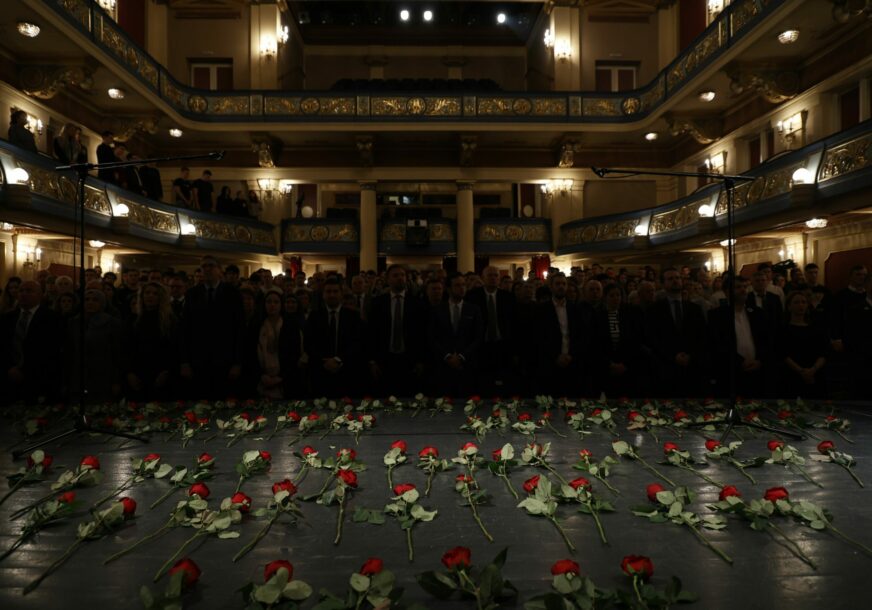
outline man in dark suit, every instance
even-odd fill
[[[171,300],[171,307],[173,312],[178,319],[182,321],[184,312],[185,300],[185,295],[187,287],[185,282],[182,276],[175,273],[169,281],[169,289]]]
[[[568,281],[562,273],[556,273],[551,278],[551,298],[547,301],[540,303],[536,312],[536,340],[538,344],[539,393],[560,396],[571,396],[583,391],[583,384],[580,378],[582,371],[582,337],[587,334],[580,308],[566,299]]]
[[[767,290],[768,280],[766,273],[763,271],[758,271],[753,274],[751,282],[751,286],[752,290],[748,292],[746,299],[746,303],[749,307],[753,307],[761,310],[764,314],[766,322],[770,329],[775,330],[779,328],[783,319],[783,310],[780,298],[775,294]]]
[[[464,300],[466,292],[466,280],[461,273],[453,273],[448,279],[449,301],[440,301],[431,311],[429,330],[429,345],[434,366],[433,385],[430,392],[435,395],[466,396],[474,393],[475,377],[479,352],[483,341],[484,329],[481,313],[478,307]]]
[[[2,374],[0,381],[0,402],[9,403],[21,400],[28,404],[42,403],[57,397],[61,379],[61,349],[65,330],[57,313],[41,304],[43,296],[41,285],[34,281],[21,282],[18,294],[18,307],[0,317],[0,370]]]
[[[663,271],[662,282],[667,296],[649,307],[646,313],[646,330],[647,342],[652,351],[654,371],[660,381],[660,396],[676,398],[699,396],[704,368],[703,356],[706,327],[705,318],[700,306],[682,299],[682,279],[676,268],[669,268]]]
[[[368,347],[370,351],[369,361],[371,376],[382,391],[389,394],[409,396],[421,391],[421,375],[426,348],[427,313],[421,301],[406,290],[406,272],[403,266],[394,264],[390,266],[386,273],[389,292],[373,298],[369,320],[369,336]]]
[[[311,371],[313,392],[315,396],[339,397],[355,395],[358,391],[358,384],[361,349],[361,335],[362,323],[356,311],[342,307],[342,287],[337,279],[328,279],[323,285],[323,306],[309,316],[304,333],[304,340],[309,360],[309,367]]]
[[[119,161],[116,157],[113,149],[114,141],[114,134],[108,130],[101,133],[102,141],[96,148],[97,164],[112,163]],[[98,178],[106,182],[117,184],[116,172],[124,170],[108,169],[98,169]]]
[[[366,282],[364,277],[359,274],[351,278],[351,292],[354,298],[355,304],[361,320],[366,321],[371,307],[372,299],[371,293],[366,290]]]
[[[225,399],[237,392],[237,382],[240,376],[242,359],[243,329],[242,301],[238,289],[221,281],[222,269],[213,257],[207,256],[202,259],[201,265],[204,281],[186,292],[182,326],[184,333],[181,350],[181,376],[192,384],[193,398]]]
[[[850,269],[848,285],[833,296],[829,314],[829,331],[833,353],[827,362],[832,386],[848,388],[855,384],[858,375],[862,378],[866,377],[862,371],[862,360],[856,350],[848,349],[853,342],[849,335],[853,332],[851,322],[867,304],[866,282],[868,277],[868,269],[863,265],[856,265]]]
[[[485,332],[480,364],[480,381],[479,388],[482,393],[489,396],[510,394],[514,391],[513,374],[515,351],[514,334],[515,312],[514,296],[511,292],[499,290],[499,272],[496,267],[490,266],[482,271],[482,286],[470,290],[465,299],[478,307],[482,314]]]
[[[738,275],[735,280],[725,279],[723,288],[726,292],[732,289],[734,302],[733,308],[727,303],[709,312],[708,326],[710,342],[711,375],[715,382],[715,392],[717,396],[730,396],[730,366],[734,367],[737,395],[746,398],[762,398],[768,395],[767,378],[774,379],[775,375],[772,359],[772,343],[770,338],[777,330],[769,326],[766,314],[762,309],[749,305],[748,298],[749,280]]]

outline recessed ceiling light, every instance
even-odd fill
[[[657,132],[650,132],[644,135],[645,139],[649,141],[654,141],[658,139],[659,135]]]
[[[725,247],[727,247],[731,245],[735,245],[737,240],[735,238],[731,240],[730,239],[726,239],[719,242],[720,246]]]
[[[698,96],[701,101],[706,102],[710,102],[715,99],[716,95],[715,91],[711,90],[707,90],[699,92]]]
[[[34,38],[39,35],[40,31],[41,31],[40,27],[33,23],[27,22],[17,22],[17,29],[20,34],[26,37]]]
[[[813,229],[817,229],[826,228],[828,224],[827,218],[812,218],[805,223],[808,228]]]
[[[124,99],[125,95],[126,95],[124,90],[119,88],[109,88],[107,92],[110,98],[115,99]]]
[[[502,24],[504,24],[506,20],[506,15],[503,13],[499,13],[496,18],[497,19],[497,23]]]
[[[788,29],[778,34],[777,38],[780,43],[785,45],[795,43],[799,36],[800,31],[796,29]]]
[[[169,130],[169,134],[171,137],[178,138],[182,137],[183,133],[184,132],[180,129],[176,128],[170,128]]]
[[[425,22],[429,22],[432,21],[433,17],[433,12],[430,10],[425,10],[423,13],[423,18]]]
[[[404,9],[400,11],[400,19],[405,22],[409,20],[410,18],[410,14],[408,10]]]

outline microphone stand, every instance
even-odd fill
[[[728,384],[729,392],[727,413],[722,419],[690,423],[687,427],[698,428],[710,425],[727,424],[720,440],[724,441],[737,425],[766,431],[798,440],[806,438],[802,434],[763,424],[743,420],[737,408],[737,373],[734,355],[736,351],[736,331],[732,316],[735,311],[735,299],[733,285],[736,274],[734,242],[735,238],[733,189],[736,183],[756,180],[757,176],[721,174],[718,173],[621,169],[590,167],[598,177],[603,178],[608,174],[665,176],[707,178],[719,181],[726,193],[727,211],[727,252],[728,262],[726,274],[732,281],[727,295],[728,305],[732,315],[727,317],[728,335],[732,348],[728,366]]]
[[[75,434],[86,433],[97,433],[146,442],[148,438],[123,432],[93,427],[87,417],[85,408],[87,391],[86,385],[85,350],[86,327],[84,316],[84,299],[86,290],[84,277],[85,265],[85,185],[89,171],[104,169],[116,169],[158,162],[199,159],[222,160],[224,151],[205,154],[143,159],[132,161],[123,161],[100,164],[85,162],[54,167],[56,172],[73,171],[77,172],[77,201],[74,216],[73,238],[79,240],[78,260],[79,276],[78,296],[82,310],[79,316],[78,338],[79,342],[79,360],[78,364],[79,388],[75,409],[73,426],[69,429],[40,440],[22,449],[12,452],[13,460],[28,454],[38,448]],[[73,276],[75,277],[75,258]]]

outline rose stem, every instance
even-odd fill
[[[816,564],[804,553],[796,542],[791,539],[776,525],[770,521],[768,523],[770,528],[779,534],[789,545],[788,547],[791,551],[795,555],[811,567],[816,570],[817,568]]]
[[[131,545],[112,555],[105,560],[104,559],[103,566],[125,555],[147,541],[151,540],[166,532],[171,527],[172,519],[170,519],[167,523],[157,530],[145,536]]]
[[[463,569],[459,569],[458,573],[461,579],[466,581],[471,588],[466,590],[470,593],[474,595],[476,602],[477,610],[483,610],[482,602],[480,596],[480,590],[470,578],[468,577]]]
[[[833,430],[844,440],[849,443],[854,444],[856,442],[852,440],[843,434],[840,430],[836,429]]]
[[[512,485],[507,475],[503,472],[500,476],[505,481],[506,485],[516,500],[520,499],[518,494]]]
[[[824,486],[812,478],[801,466],[794,464],[795,467],[806,480],[811,483],[819,487],[819,488],[823,488]]]
[[[3,497],[0,501],[0,506],[16,491],[26,482],[26,474],[21,476],[7,493]]]
[[[288,446],[292,446],[301,440],[302,436],[303,435],[297,435],[296,437],[291,440],[288,444]]]
[[[201,536],[206,535],[201,530],[194,534],[194,535],[184,542],[182,546],[163,564],[153,578],[153,582],[157,582],[163,574],[176,560],[188,545],[192,543]]]
[[[616,495],[620,495],[620,491],[615,488],[602,476],[597,474],[598,475],[593,475],[601,482],[611,491]]]
[[[301,484],[306,477],[308,473],[308,465],[305,463],[303,463],[299,472],[299,476],[294,482],[295,486]]]
[[[865,487],[863,483],[853,471],[849,466],[846,466],[842,464],[838,464],[844,468],[861,488]]]
[[[338,545],[340,541],[342,532],[342,528],[344,517],[344,504],[345,494],[343,493],[339,499],[339,510],[337,524],[337,529],[336,536],[334,540],[334,545]]]
[[[431,468],[427,469],[429,470],[425,492],[425,496],[429,497],[429,495],[431,488],[432,479],[435,473],[435,469],[431,467]]]
[[[554,525],[558,530],[571,553],[575,553],[575,548],[571,541],[568,538],[565,532],[562,527],[559,523],[556,518],[552,517],[548,517],[549,519]]]
[[[648,608],[647,604],[642,597],[639,588],[639,582],[640,578],[637,574],[633,574],[633,588],[637,598],[643,608]]]
[[[237,486],[236,485],[235,493],[238,493],[245,479],[245,475],[240,475]]]
[[[739,464],[737,460],[730,458],[730,463],[740,470],[741,474],[750,480],[754,484],[756,485],[756,481],[753,476],[746,472],[745,468]]]
[[[542,463],[545,468],[550,472],[563,484],[568,485],[568,483],[565,478],[560,475],[552,466],[543,460]]]
[[[166,492],[159,498],[150,505],[150,508],[153,509],[167,499],[171,495],[181,487],[173,483],[170,489]]]
[[[558,437],[562,438],[566,438],[568,437],[564,434],[560,432],[551,424],[550,419],[549,421],[548,419],[546,424],[548,428],[552,430]]]
[[[272,439],[274,435],[278,432],[279,428],[279,422],[277,421],[276,425],[273,431],[267,436],[265,440],[268,441]]]
[[[24,533],[14,542],[12,546],[3,553],[0,557],[0,561],[1,561],[10,555],[38,530],[33,530]]]
[[[387,470],[387,478],[389,490],[393,490],[392,475],[392,471],[393,467],[388,465]]]
[[[133,479],[129,477],[122,485],[117,488],[112,492],[95,503],[91,508],[92,510],[97,508],[108,501],[116,496],[130,487],[130,484]]]
[[[595,521],[599,534],[603,543],[607,545],[608,543],[607,539],[606,539],[602,525],[598,515],[598,511],[594,510],[591,502],[585,502],[588,508]]]
[[[724,484],[715,481],[706,475],[693,468],[689,466],[680,466],[680,468],[687,470],[693,473],[697,476],[703,479],[716,487],[723,488]]]
[[[259,532],[254,539],[243,547],[233,558],[233,562],[237,561],[254,548],[256,545],[268,532],[281,513],[281,511],[277,508],[274,514],[263,528]]]
[[[37,588],[40,583],[63,564],[78,548],[86,539],[79,539],[70,546],[60,558],[59,558],[44,571],[40,576],[25,587],[22,593],[25,595]]]
[[[477,511],[475,503],[470,493],[468,484],[464,484],[467,499],[470,504],[471,509],[475,520],[477,524],[478,524],[484,535],[489,542],[493,542],[493,539],[481,521]]]
[[[636,459],[638,459],[643,466],[656,476],[660,478],[669,484],[673,487],[676,487],[676,484],[660,472],[655,468],[651,466],[642,458],[637,456]]]
[[[172,431],[165,439],[165,442],[168,442],[179,432],[180,428],[178,427]]]
[[[228,448],[230,447],[241,439],[244,435],[245,434],[239,433],[230,438],[226,446]]]
[[[686,524],[691,530],[699,539],[702,542],[709,548],[725,561],[731,565],[734,561],[727,555],[715,547],[702,533],[698,531],[696,527],[688,523]]]
[[[414,561],[414,555],[412,537],[412,528],[410,527],[406,529],[407,539],[407,545],[409,553],[408,555],[408,559],[410,563]]]
[[[861,543],[846,535],[839,530],[830,523],[826,521],[826,527],[847,542],[855,546],[860,549],[865,553],[870,556],[872,556],[872,550]]]
[[[55,496],[61,494],[70,489],[68,486],[63,486],[58,489],[53,491],[34,502],[14,512],[10,516],[10,520],[13,520],[25,513],[41,505]]]

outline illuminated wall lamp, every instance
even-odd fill
[[[572,51],[570,43],[567,39],[561,39],[556,41],[554,49],[555,58],[562,63],[568,62],[572,55]]]
[[[263,57],[268,60],[273,59],[277,53],[277,41],[275,37],[270,35],[263,35],[260,40],[260,52]]]
[[[634,229],[634,234],[637,236],[647,236],[649,228],[648,224],[644,223],[639,223],[641,224],[636,225]]]
[[[114,216],[121,217],[127,217],[129,214],[129,207],[125,204],[121,203],[114,206]]]
[[[703,218],[713,218],[715,215],[715,207],[710,204],[702,204],[698,209],[699,216]]]
[[[97,249],[101,249],[105,247],[106,243],[99,240],[89,240],[89,245],[93,248]]]
[[[25,185],[29,183],[29,173],[25,169],[20,167],[16,167],[9,172],[8,177],[9,181],[15,184]]]
[[[814,175],[811,171],[804,167],[800,167],[793,172],[792,177],[792,185],[798,185],[809,184],[814,181]]]
[[[543,43],[545,47],[552,50],[555,44],[555,40],[554,35],[551,29],[546,29],[543,36]]]
[[[776,122],[776,129],[785,145],[790,148],[796,140],[797,134],[801,134],[804,136],[806,122],[808,114],[808,110],[803,110],[792,115],[786,119]]]
[[[287,25],[278,27],[276,37],[279,44],[286,44],[289,39],[289,29]]]
[[[726,240],[721,240],[719,243],[721,247],[727,247],[731,245],[735,245],[737,240],[735,239],[730,240],[728,239],[724,239]]]
[[[186,236],[192,236],[196,235],[196,229],[195,225],[189,222],[181,224],[181,235]]]

